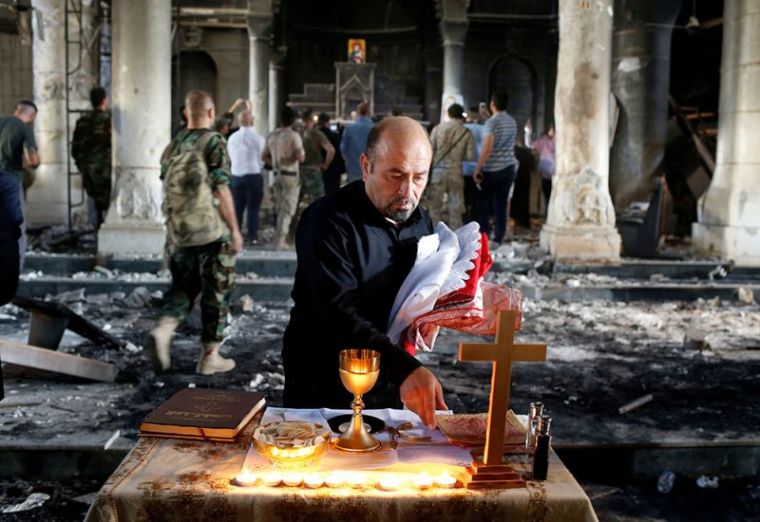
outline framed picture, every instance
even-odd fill
[[[348,61],[359,64],[365,63],[366,57],[366,40],[362,39],[348,39]]]

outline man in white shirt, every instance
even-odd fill
[[[254,121],[251,111],[247,110],[241,113],[239,118],[240,128],[229,137],[227,148],[231,160],[232,188],[237,219],[242,228],[242,220],[243,214],[247,207],[247,236],[250,244],[254,245],[258,243],[259,213],[263,196],[263,184],[261,155],[266,141],[253,127]]]

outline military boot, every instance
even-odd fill
[[[146,351],[150,357],[157,372],[162,372],[170,368],[171,362],[170,350],[172,336],[177,327],[179,322],[176,318],[169,316],[162,316],[159,320],[157,325],[148,336],[146,340]]]
[[[236,364],[234,360],[230,358],[224,358],[219,353],[219,349],[222,343],[216,342],[207,342],[203,343],[201,356],[196,367],[196,373],[204,375],[210,375],[216,373],[220,373],[229,371],[235,368]]]

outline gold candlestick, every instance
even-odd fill
[[[349,428],[341,435],[336,444],[337,449],[353,452],[363,452],[372,451],[379,448],[381,444],[377,439],[367,432],[363,422],[362,411],[364,407],[362,395],[368,392],[375,384],[379,375],[380,363],[380,353],[376,351],[367,349],[347,349],[340,352],[339,357],[339,369],[341,380],[345,388],[355,396],[352,405],[354,413]]]

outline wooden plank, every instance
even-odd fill
[[[688,134],[691,138],[697,151],[710,175],[715,172],[715,160],[710,152],[694,129],[689,120],[683,113],[683,109],[672,96],[669,96],[669,103],[677,118],[681,125],[686,129]]]
[[[5,340],[0,340],[0,358],[2,362],[18,366],[57,373],[92,380],[114,383],[118,370],[113,364],[69,354],[62,353]]]
[[[30,312],[37,312],[46,314],[52,317],[64,318],[68,320],[67,328],[81,336],[87,338],[100,347],[108,349],[118,349],[127,343],[104,331],[93,323],[74,312],[66,306],[56,302],[39,299],[20,296],[16,296],[12,302],[16,305]],[[44,346],[48,348],[54,349],[58,347]]]

